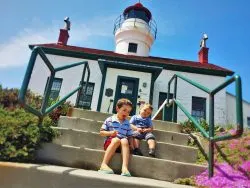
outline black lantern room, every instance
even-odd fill
[[[135,5],[127,7],[124,11],[123,14],[125,20],[131,18],[136,18],[144,20],[147,23],[149,23],[150,19],[151,21],[152,16],[151,12],[145,7],[140,3],[136,3]]]

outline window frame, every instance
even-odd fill
[[[206,104],[207,98],[203,97],[192,96],[191,111],[191,115],[195,118],[199,120],[204,119],[205,121],[207,117],[206,113],[206,109],[207,105]],[[201,105],[203,106],[203,110],[199,109],[197,109],[197,105]],[[202,101],[203,103],[204,104],[200,104],[200,102],[199,104],[196,102],[199,102]],[[201,114],[202,111],[203,115],[198,115],[198,112]],[[196,110],[194,107],[196,104]],[[195,111],[197,114],[194,114]]]
[[[248,115],[247,118],[247,126],[250,130],[250,117]]]
[[[49,97],[50,98],[54,100],[56,100],[59,96],[61,89],[63,81],[63,78],[54,77],[50,92]],[[60,83],[59,90],[53,90],[53,86],[55,82],[58,82],[56,81],[60,81]],[[45,95],[45,91],[47,87],[50,76],[49,78],[48,76],[45,88],[44,93]],[[57,93],[55,96],[57,97],[54,97],[54,92],[58,92]]]
[[[80,93],[79,98],[77,101],[77,107],[84,109],[91,109],[92,101],[95,87],[95,83],[93,82],[88,82],[87,90],[88,92],[88,87],[91,86],[93,87],[92,93],[93,94],[89,95],[86,93],[86,97],[87,96],[90,96],[90,100],[89,101],[80,100],[83,98],[83,94],[82,93],[85,87],[86,82],[83,82],[83,88]],[[80,105],[80,103],[81,101],[84,102],[90,102],[90,105],[88,106]]]
[[[137,53],[138,48],[138,44],[136,43],[132,43],[132,42],[128,44],[128,52],[131,53]]]

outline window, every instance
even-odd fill
[[[51,99],[56,100],[58,98],[60,91],[63,79],[61,78],[54,78],[52,85],[50,94],[50,98],[53,98]],[[46,86],[46,88],[49,80],[49,76],[47,80]]]
[[[124,17],[125,19],[132,18],[138,18],[144,20],[147,24],[150,20],[149,18],[145,11],[137,10],[132,10],[128,12]]]
[[[250,117],[247,117],[247,125],[249,129],[250,127]]]
[[[198,120],[202,119],[206,119],[206,98],[198,97],[192,97],[192,116],[198,119]]]
[[[83,84],[83,88],[80,94],[77,106],[80,108],[89,109],[91,109],[92,98],[94,89],[94,85],[96,84],[89,82],[87,86],[86,96],[85,94],[84,96],[85,88],[85,83]]]
[[[138,44],[134,43],[129,43],[128,52],[136,53],[137,52],[137,48]]]

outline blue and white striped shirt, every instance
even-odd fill
[[[121,124],[115,115],[112,116],[107,118],[104,122],[101,128],[101,130],[110,131],[114,131],[114,130],[118,131],[117,137],[120,139],[124,138],[128,138],[128,137],[132,136],[133,132],[130,125],[129,121],[126,118]]]
[[[152,121],[149,117],[143,118],[139,115],[135,115],[130,119],[130,123],[134,125],[139,128],[149,128],[153,126]]]

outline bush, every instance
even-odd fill
[[[74,106],[69,103],[71,102],[64,102],[64,103],[60,105],[56,108],[50,113],[49,112],[49,117],[50,117],[54,125],[55,126],[56,126],[61,115],[63,116],[67,115],[67,113],[70,107]],[[49,105],[47,106],[50,106],[56,103],[59,99],[57,100],[51,100],[49,101]]]
[[[30,162],[35,159],[35,152],[43,142],[51,142],[52,140],[57,134],[51,127],[51,121],[47,116],[44,120],[44,123],[40,126],[38,126],[38,118],[31,114],[24,111],[24,109],[17,108],[11,111],[7,110],[0,106],[0,160],[5,161]]]
[[[192,121],[188,120],[183,123],[179,123],[182,125],[182,132],[185,133],[189,133],[187,134],[194,132],[200,132],[199,129],[197,129]],[[201,126],[202,127],[203,127],[205,131],[209,131],[209,126],[207,122],[205,121],[207,120],[202,119],[200,120],[199,121],[199,122]]]

